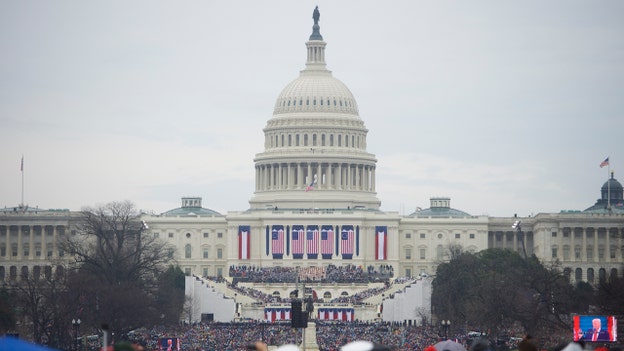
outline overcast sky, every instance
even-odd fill
[[[306,64],[305,44],[313,28],[312,11],[318,4],[328,69],[350,88],[358,103],[360,115],[368,129],[368,151],[378,157],[376,186],[383,210],[410,214],[416,207],[429,208],[429,197],[451,197],[451,207],[476,215],[509,216],[584,209],[594,204],[609,173],[598,164],[609,155],[614,176],[624,182],[622,136],[624,129],[624,1],[606,1],[376,1],[147,1],[0,1],[0,206],[12,207],[21,203],[22,183],[20,160],[24,157],[24,202],[34,207],[78,209],[112,201],[131,200],[140,209],[160,213],[180,206],[181,196],[202,196],[204,206],[223,213],[245,210],[254,190],[254,155],[263,151],[264,137],[262,130],[272,115],[276,97]]]

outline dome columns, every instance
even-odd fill
[[[264,164],[256,166],[256,191],[285,190],[305,190],[314,178],[316,181],[314,186],[315,190],[349,190],[369,192],[375,192],[375,167],[371,165],[352,163],[319,162],[314,161],[310,162],[288,162]]]

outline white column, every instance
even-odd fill
[[[30,228],[30,234],[29,253],[29,259],[32,259],[34,256],[34,246],[35,248],[34,241],[34,232],[35,228],[36,227],[32,226]]]
[[[20,225],[18,225],[18,239],[17,252],[18,256],[16,257],[22,258],[23,256],[23,252],[22,247],[23,243],[22,236],[23,235],[22,230],[22,226]],[[18,275],[19,277],[19,273],[18,271]]]
[[[53,240],[52,253],[52,257],[58,257],[57,242],[58,237],[58,233],[57,226],[53,226]],[[46,256],[47,254],[47,248],[46,250]]]
[[[316,170],[317,178],[317,185],[320,190],[322,183],[322,173],[321,171],[322,165],[319,161],[317,164],[317,172]]]

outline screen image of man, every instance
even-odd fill
[[[610,336],[607,330],[602,328],[601,324],[601,320],[598,318],[594,318],[592,321],[592,329],[586,331],[584,337],[584,341],[611,341]]]

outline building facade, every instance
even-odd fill
[[[367,128],[360,117],[356,99],[346,86],[327,69],[325,58],[326,45],[316,19],[306,44],[307,60],[298,77],[286,85],[276,100],[273,113],[264,129],[264,149],[254,156],[255,190],[250,199],[248,209],[221,214],[203,207],[201,197],[184,197],[180,207],[157,215],[145,214],[141,217],[149,226],[148,234],[169,242],[178,249],[172,254],[187,275],[227,276],[229,268],[239,266],[272,267],[322,267],[327,265],[364,267],[376,270],[390,269],[395,276],[433,275],[438,264],[447,261],[458,251],[476,252],[489,248],[511,249],[527,256],[534,254],[545,263],[557,263],[574,280],[595,283],[612,275],[623,276],[624,226],[623,188],[613,176],[601,187],[601,198],[592,206],[583,211],[538,214],[529,218],[475,216],[451,207],[449,197],[432,197],[430,207],[405,215],[382,210],[376,191],[376,156],[367,150]],[[40,210],[21,206],[0,211],[0,281],[18,280],[21,275],[50,274],[68,258],[56,245],[61,236],[70,235],[77,213],[66,210]]]

